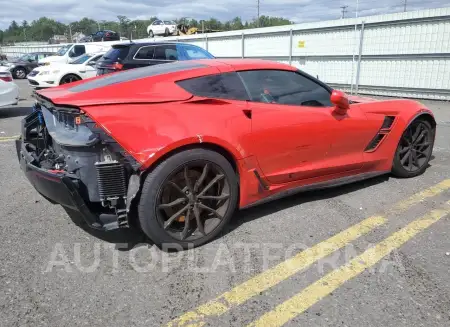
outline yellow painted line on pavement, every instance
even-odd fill
[[[18,134],[17,136],[1,137],[0,138],[0,142],[7,142],[15,140],[19,138],[20,137]]]
[[[374,265],[390,253],[404,244],[409,240],[435,223],[450,213],[450,208],[432,210],[421,218],[412,222],[405,227],[375,245],[339,268],[334,270],[319,280],[312,284],[296,295],[278,306],[273,310],[266,313],[257,320],[246,326],[248,327],[278,327],[283,325],[294,318],[299,315],[348,281],[359,275],[367,269]],[[450,200],[447,204],[449,206]]]
[[[357,239],[361,236],[384,224],[387,220],[386,215],[394,213],[398,213],[406,210],[410,207],[438,194],[450,188],[450,179],[441,182],[421,192],[415,194],[409,198],[395,204],[390,210],[386,210],[384,215],[380,215],[372,216],[335,235],[330,238],[307,249],[297,254],[291,258],[259,274],[228,291],[216,298],[198,307],[192,311],[184,313],[179,317],[169,322],[166,327],[200,327],[206,324],[205,319],[221,315],[274,286],[287,279],[293,275],[307,268],[317,261],[326,257],[347,244]]]

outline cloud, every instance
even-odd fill
[[[251,20],[257,16],[257,0],[227,0],[223,1],[203,0],[193,0],[189,3],[185,1],[165,0],[152,1],[144,0],[55,0],[0,0],[1,15],[0,20],[0,29],[6,29],[12,20],[19,22],[25,20],[29,22],[40,17],[45,16],[66,23],[88,17],[97,20],[117,20],[117,15],[124,15],[132,19],[143,19],[156,16],[162,19],[171,19],[179,17],[188,17],[198,19],[207,19],[212,17],[222,20],[229,20],[237,16],[245,20]],[[340,6],[348,6],[345,13],[346,17],[355,16],[357,0],[260,0],[260,14],[264,15],[285,17],[297,23],[340,18],[342,14]],[[359,15],[365,15],[398,12],[403,10],[403,0],[359,0]],[[407,0],[408,10],[442,7],[448,6],[448,0]]]

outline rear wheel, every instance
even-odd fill
[[[435,130],[427,120],[419,119],[410,124],[403,134],[397,148],[394,159],[392,173],[397,176],[406,178],[418,176],[423,173],[426,169],[430,160],[434,143],[434,138]]]
[[[61,85],[74,82],[81,80],[82,79],[78,76],[73,74],[70,74],[63,76],[60,82],[60,86]]]
[[[166,243],[175,243],[186,249],[189,245],[198,246],[207,242],[217,236],[233,215],[237,204],[238,194],[238,182],[236,174],[230,163],[219,153],[205,149],[194,149],[181,152],[170,157],[161,163],[147,176],[145,180],[139,205],[139,218],[142,229],[153,242],[160,246]]]

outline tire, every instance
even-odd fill
[[[19,79],[25,79],[27,75],[27,72],[25,68],[23,67],[16,67],[13,72],[14,78]]]
[[[231,218],[236,209],[238,198],[238,176],[227,159],[217,152],[201,148],[197,148],[177,153],[162,162],[148,174],[144,182],[138,208],[139,223],[143,231],[156,245],[161,247],[165,244],[176,244],[184,249],[199,246],[208,242],[218,235]],[[182,198],[185,202],[162,209],[161,206],[168,206],[167,202],[172,204],[173,198]],[[171,183],[181,176],[178,189]],[[207,200],[202,198],[202,193],[206,191],[203,196],[216,198],[221,197],[222,199]],[[219,205],[221,201],[225,201],[222,207],[216,208],[211,203]],[[221,179],[208,189],[208,185],[220,177]],[[165,204],[161,201],[168,193],[170,196]],[[217,211],[213,212],[203,208],[207,205]],[[216,185],[221,194],[213,194]],[[177,211],[181,208],[190,207],[183,212]],[[186,186],[186,175],[191,187]],[[170,226],[164,227],[174,217]],[[201,220],[201,229],[196,221]],[[194,181],[192,174],[197,174]],[[188,197],[188,190],[192,191]],[[182,234],[186,232],[184,239]],[[170,210],[168,215],[166,210]],[[203,175],[207,176],[202,179]],[[202,183],[198,183],[201,179]]]
[[[149,37],[152,38],[154,37],[154,34],[152,30],[150,30],[149,33]]]
[[[402,135],[395,153],[393,163],[392,174],[397,177],[404,178],[411,178],[423,174],[427,168],[431,157],[434,144],[435,134],[435,128],[426,120],[418,118],[408,126]],[[414,136],[418,133],[417,137]]]
[[[78,76],[74,74],[68,74],[64,76],[63,76],[60,81],[59,85],[61,85],[70,83],[75,82],[80,80],[82,79]]]
[[[164,34],[165,37],[168,37],[169,35],[170,34],[168,29],[166,27]]]

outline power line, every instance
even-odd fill
[[[349,7],[347,6],[343,6],[339,7],[342,9],[342,14],[341,19],[345,18],[345,13],[348,11],[345,9]]]

